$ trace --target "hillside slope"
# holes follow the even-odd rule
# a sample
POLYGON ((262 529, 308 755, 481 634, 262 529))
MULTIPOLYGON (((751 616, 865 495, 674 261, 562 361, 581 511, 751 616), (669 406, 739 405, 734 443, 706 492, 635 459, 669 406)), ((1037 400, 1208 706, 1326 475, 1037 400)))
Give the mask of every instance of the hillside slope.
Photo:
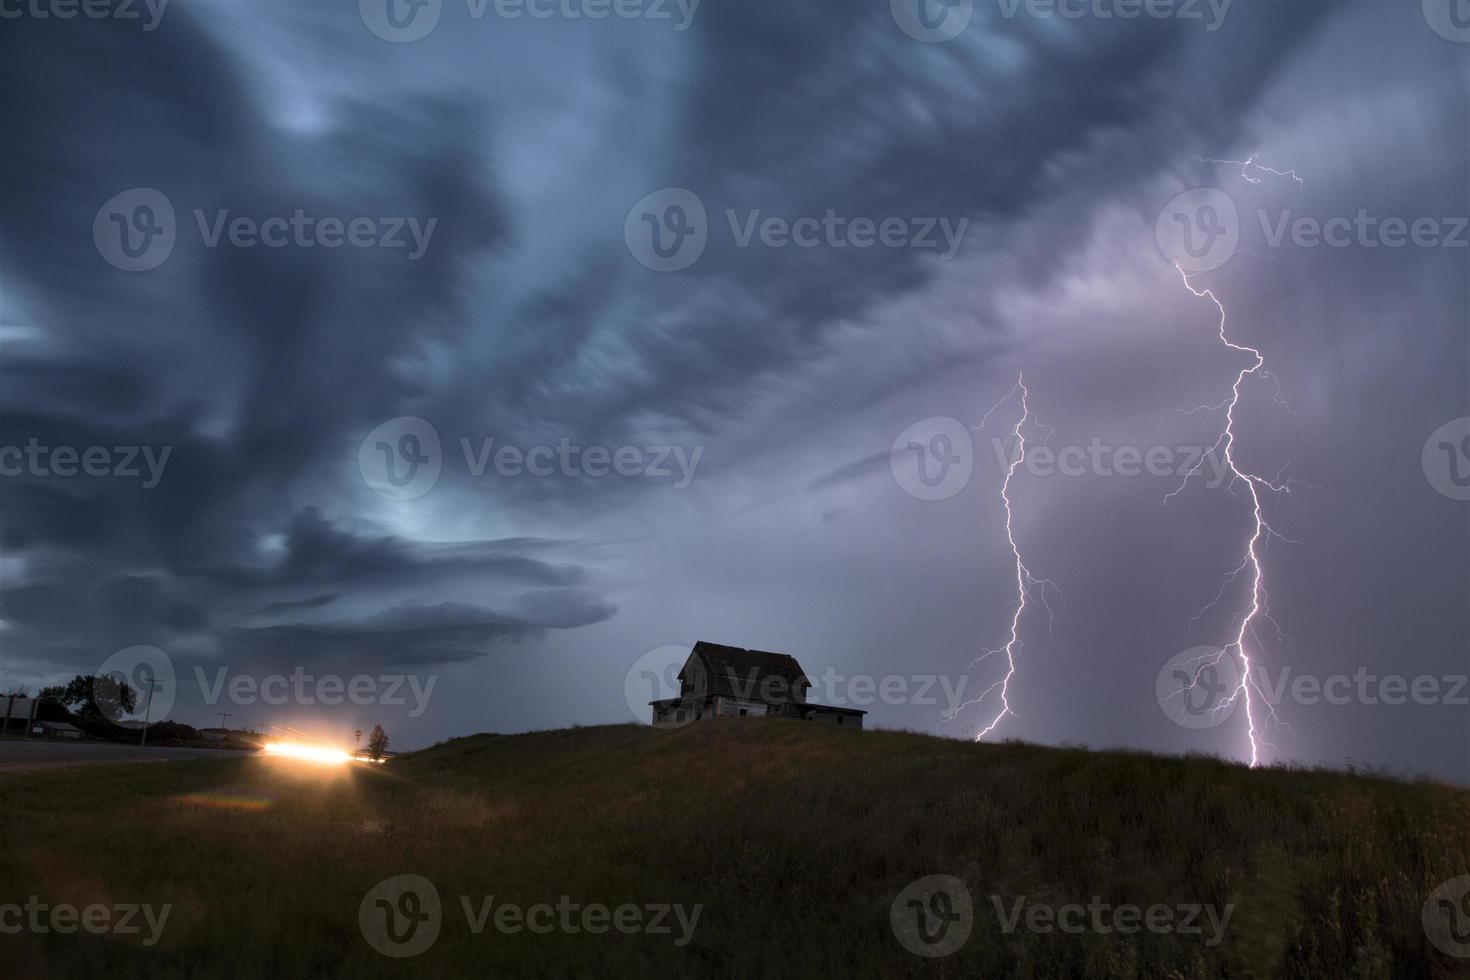
POLYGON ((1250 770, 1216 760, 969 743, 892 732, 849 733, 791 723, 729 721, 666 731, 627 727, 464 738, 406 758, 393 767, 423 786, 481 795, 504 808, 495 828, 496 850, 515 865, 513 880, 529 894, 585 887, 589 875, 615 893, 666 895, 706 905, 693 951, 705 971, 734 975, 787 970, 982 976, 1113 976, 1402 977, 1453 976, 1466 964, 1437 952, 1426 940, 1420 907, 1439 882, 1470 871, 1470 793, 1441 786, 1314 771, 1250 770), (944 873, 964 880, 974 903, 974 928, 963 948, 943 960, 921 960, 900 947, 888 923, 891 901, 915 877, 944 873), (1229 920, 1217 945, 1204 913, 1199 934, 1029 932, 1024 917, 1006 932, 1021 897, 1022 905, 1211 906, 1229 920))
MULTIPOLYGON (((1426 898, 1439 883, 1470 872, 1470 791, 1337 773, 1247 769, 1213 760, 962 742, 894 732, 854 733, 792 722, 734 719, 668 731, 622 726, 461 738, 371 769, 317 770, 260 758, 139 766, 102 766, 8 775, 0 785, 0 876, 14 900, 170 902, 173 916, 156 946, 79 933, 0 936, 0 976, 210 977, 836 976, 1035 977, 1458 977, 1470 962, 1435 950, 1420 919, 1426 898), (443 909, 430 942, 402 959, 382 955, 365 938, 381 881, 412 874, 431 882, 443 909), (961 915, 925 894, 909 907, 907 886, 930 874, 960 879, 972 900, 968 938, 945 958, 919 957, 901 942, 889 916, 961 915), (658 929, 627 934, 555 925, 546 934, 494 925, 500 907, 679 905, 658 929)), ((421 907, 390 897, 386 906, 416 915, 421 907)))

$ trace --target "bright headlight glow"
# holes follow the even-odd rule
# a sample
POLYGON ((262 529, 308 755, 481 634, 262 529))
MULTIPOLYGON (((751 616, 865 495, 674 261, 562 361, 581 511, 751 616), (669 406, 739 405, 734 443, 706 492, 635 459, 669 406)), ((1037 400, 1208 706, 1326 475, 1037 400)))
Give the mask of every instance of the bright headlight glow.
POLYGON ((302 743, 277 741, 264 744, 264 751, 269 754, 328 764, 342 764, 350 762, 353 757, 347 752, 327 747, 302 743))

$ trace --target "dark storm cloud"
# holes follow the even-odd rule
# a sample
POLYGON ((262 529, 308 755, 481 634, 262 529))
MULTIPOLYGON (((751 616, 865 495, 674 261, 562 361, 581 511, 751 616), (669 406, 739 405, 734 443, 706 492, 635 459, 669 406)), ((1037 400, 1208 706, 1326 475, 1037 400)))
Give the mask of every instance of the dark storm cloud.
POLYGON ((891 452, 883 452, 873 454, 835 468, 810 481, 806 488, 810 491, 817 491, 849 482, 861 480, 878 473, 887 471, 891 462, 891 452))
POLYGON ((259 614, 265 615, 296 610, 320 608, 333 602, 338 598, 339 593, 329 593, 296 600, 285 600, 271 603, 258 611, 259 614))
POLYGON ((615 609, 593 595, 572 589, 522 596, 516 602, 519 612, 499 612, 466 604, 445 603, 433 606, 397 607, 359 621, 231 629, 220 637, 218 661, 257 668, 277 664, 317 664, 325 660, 355 665, 418 666, 455 663, 481 658, 496 646, 539 638, 549 629, 570 629, 602 621, 613 615, 615 609))
MULTIPOLYGON (((474 396, 493 398, 499 427, 541 435, 570 430, 586 438, 625 439, 648 417, 675 420, 695 439, 744 416, 749 392, 824 354, 833 331, 922 286, 941 266, 924 249, 739 248, 724 211, 788 218, 834 211, 849 218, 903 216, 973 220, 963 248, 984 253, 999 247, 995 232, 1049 203, 1071 195, 1105 199, 1159 170, 1183 146, 1227 143, 1241 113, 1327 14, 1321 5, 1274 6, 1259 16, 1270 27, 1223 37, 1160 21, 1107 26, 1002 19, 983 4, 963 45, 919 46, 897 31, 882 5, 707 4, 697 25, 702 51, 680 117, 679 143, 650 183, 691 188, 710 212, 711 243, 696 265, 676 275, 653 275, 617 256, 624 274, 613 280, 601 262, 529 299, 513 317, 512 354, 486 366, 492 380, 474 396), (1203 59, 1235 66, 1207 89, 1189 85, 1203 59), (589 360, 606 346, 620 356, 606 365, 589 360)), ((908 384, 933 365, 923 359, 883 380, 891 389, 908 384)), ((1052 251, 1076 246, 1060 228, 1041 249, 1052 251)), ((711 470, 741 463, 712 454, 705 465, 711 470)), ((450 410, 452 416, 474 416, 467 400, 450 410)), ((569 484, 537 489, 538 493, 575 491, 569 484)))
POLYGON ((395 578, 427 578, 476 575, 503 578, 543 586, 564 586, 584 582, 585 574, 575 566, 557 566, 516 553, 513 549, 525 546, 525 542, 468 542, 450 545, 435 545, 408 541, 393 535, 361 535, 332 525, 313 507, 297 514, 285 528, 278 559, 258 566, 210 567, 187 571, 231 587, 253 587, 310 585, 316 587, 341 583, 362 583, 395 578))
MULTIPOLYGON (((463 690, 558 688, 558 717, 526 714, 534 696, 496 702, 508 726, 604 719, 635 653, 692 634, 791 652, 850 670, 964 670, 1009 599, 988 432, 976 432, 976 486, 952 501, 917 508, 885 474, 894 435, 926 414, 977 420, 1024 366, 1058 440, 1206 440, 1210 419, 1173 412, 1219 396, 1233 365, 1212 342, 1210 309, 1185 293, 1148 239, 1159 207, 1184 186, 1228 183, 1230 170, 1195 163, 1265 142, 1312 178, 1301 190, 1230 185, 1245 206, 1464 214, 1464 88, 1454 45, 1432 35, 1409 5, 1236 4, 1218 32, 1180 21, 1007 17, 987 2, 952 42, 922 45, 899 31, 886 4, 704 2, 688 33, 641 33, 629 26, 468 22, 451 15, 423 42, 389 45, 362 27, 354 4, 216 5, 177 1, 148 35, 114 21, 9 21, 0 39, 6 145, 0 152, 0 329, 1 422, 0 444, 170 447, 160 483, 17 476, 2 484, 4 666, 35 682, 84 668, 133 642, 162 645, 181 665, 438 664, 465 670, 463 690), (475 478, 462 463, 459 440, 517 445, 696 445, 706 450, 690 490, 662 495, 636 480, 475 478), (205 248, 193 212, 258 220, 299 210, 318 216, 400 215, 438 222, 421 258, 386 249, 205 248), (968 222, 952 259, 921 248, 739 247, 726 215, 934 218, 968 222), (157 187, 176 207, 180 238, 166 263, 144 274, 114 270, 92 245, 91 224, 100 204, 129 187, 157 187), (692 267, 661 275, 634 262, 621 235, 626 212, 644 193, 689 187, 709 210, 710 244, 692 267), (357 450, 367 432, 398 415, 427 418, 443 440, 443 476, 420 500, 380 500, 358 475, 357 450)), ((1357 251, 1238 259, 1211 279, 1265 344, 1299 416, 1253 416, 1252 450, 1338 495, 1302 506, 1327 526, 1282 560, 1276 612, 1343 658, 1372 661, 1394 634, 1385 595, 1423 624, 1455 617, 1409 585, 1414 541, 1437 526, 1433 507, 1414 508, 1380 527, 1383 500, 1415 499, 1417 440, 1463 408, 1464 297, 1451 256, 1357 251), (1400 461, 1366 483, 1351 460, 1358 447, 1400 461), (1348 587, 1323 584, 1341 568, 1359 568, 1348 587)), ((1025 737, 1177 747, 1147 702, 1156 663, 1187 639, 1186 622, 1232 565, 1240 515, 1226 493, 1160 504, 1156 487, 1136 482, 1021 480, 1017 523, 1038 564, 1067 588, 1056 634, 1021 675, 1025 737)), ((487 726, 479 702, 436 710, 424 739, 487 726)), ((1464 557, 1447 547, 1419 556, 1431 580, 1464 583, 1464 557)), ((1431 665, 1447 670, 1466 624, 1425 631, 1431 665)), ((1351 737, 1351 726, 1327 719, 1323 739, 1351 737)), ((885 723, 931 725, 917 710, 885 723)))

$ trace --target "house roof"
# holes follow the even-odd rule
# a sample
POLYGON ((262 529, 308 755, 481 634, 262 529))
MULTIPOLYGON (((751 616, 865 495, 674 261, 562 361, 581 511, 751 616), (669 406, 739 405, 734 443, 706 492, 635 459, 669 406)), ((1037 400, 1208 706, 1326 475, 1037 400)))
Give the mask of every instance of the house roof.
POLYGON ((61 731, 80 731, 80 729, 71 724, 63 722, 47 721, 37 721, 35 724, 39 727, 61 731))
POLYGON ((748 696, 759 693, 763 682, 769 677, 779 678, 786 690, 806 689, 811 686, 798 662, 790 655, 741 648, 698 640, 691 652, 691 658, 698 657, 702 660, 712 681, 712 689, 709 694, 748 696))

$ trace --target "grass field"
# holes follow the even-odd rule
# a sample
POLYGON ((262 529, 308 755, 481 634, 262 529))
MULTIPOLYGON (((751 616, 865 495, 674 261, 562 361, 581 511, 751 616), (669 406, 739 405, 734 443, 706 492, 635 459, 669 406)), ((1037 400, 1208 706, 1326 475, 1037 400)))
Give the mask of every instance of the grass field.
MULTIPOLYGON (((0 903, 170 907, 161 931, 125 935, 26 930, 0 937, 0 977, 284 977, 759 976, 1430 978, 1470 975, 1470 961, 1442 954, 1427 940, 1420 909, 1438 883, 1470 872, 1470 791, 1324 771, 1248 770, 1214 760, 968 743, 900 733, 839 731, 792 722, 731 720, 665 731, 629 726, 462 738, 373 768, 333 769, 259 758, 73 768, 6 775, 0 785, 0 903), (691 933, 670 913, 667 933, 512 932, 472 928, 490 895, 493 909, 568 901, 584 906, 701 905, 691 933), (890 925, 890 906, 910 881, 938 873, 962 879, 974 901, 969 940, 946 958, 920 958, 901 945, 890 925), (368 945, 358 915, 365 898, 385 877, 416 873, 432 882, 442 903, 437 940, 413 958, 389 958, 368 945), (1028 928, 1033 911, 1072 904, 1175 910, 1201 905, 1229 918, 1218 933, 1202 915, 1203 932, 1028 928)), ((389 898, 395 912, 420 911, 389 898)))

